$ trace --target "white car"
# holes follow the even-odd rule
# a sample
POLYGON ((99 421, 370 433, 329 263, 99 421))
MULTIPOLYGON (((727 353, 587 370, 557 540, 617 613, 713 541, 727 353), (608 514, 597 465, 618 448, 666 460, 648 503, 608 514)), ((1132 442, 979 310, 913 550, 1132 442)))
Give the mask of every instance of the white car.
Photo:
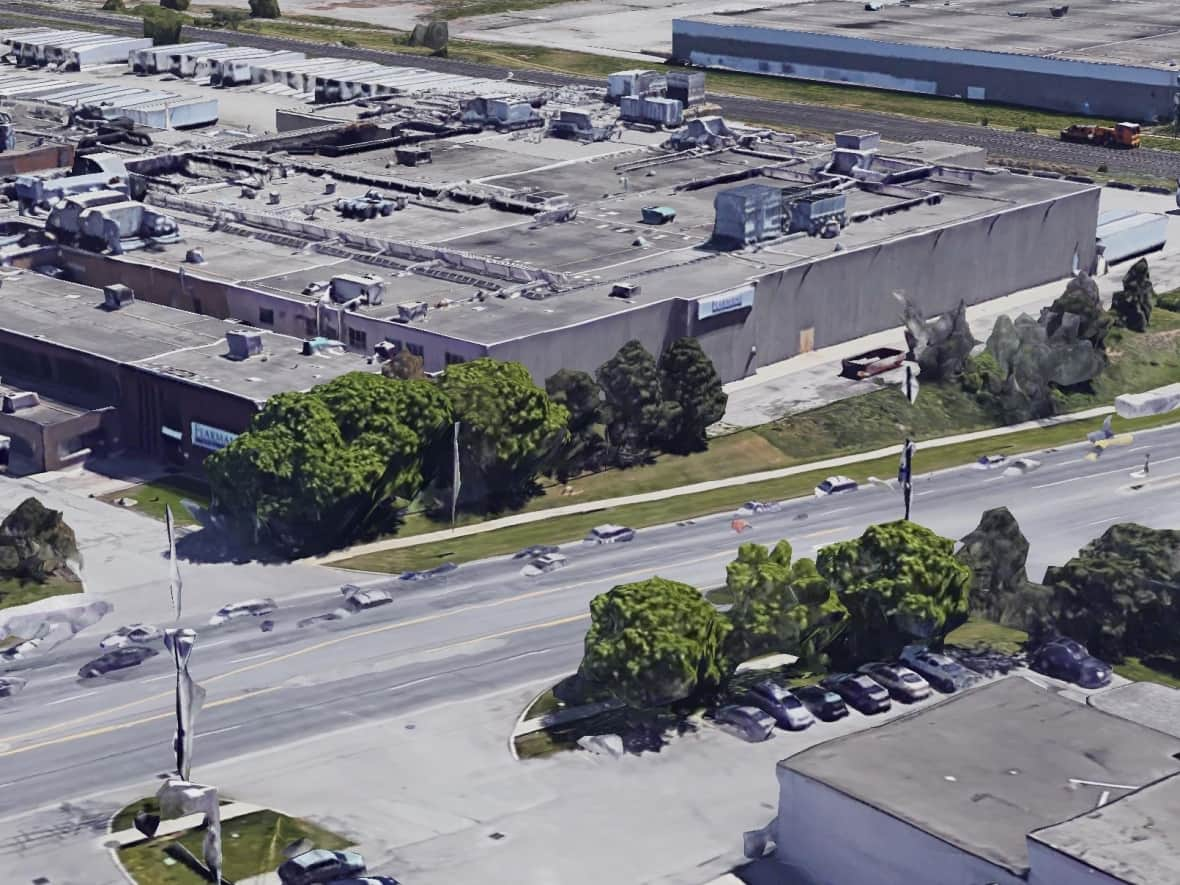
POLYGON ((160 630, 153 625, 137 623, 121 627, 109 634, 100 641, 100 647, 106 649, 121 648, 133 644, 139 644, 148 642, 160 636, 160 630))
POLYGON ((887 689, 894 698, 907 702, 915 702, 929 697, 932 692, 930 684, 923 678, 908 667, 902 665, 876 662, 863 665, 857 670, 873 679, 887 689))
POLYGON ((996 454, 982 456, 976 461, 975 466, 978 469, 989 470, 1006 464, 1008 458, 1004 455, 996 454))
POLYGON ((635 530, 627 527, 610 524, 606 524, 594 527, 583 541, 588 544, 601 544, 625 542, 633 540, 635 536, 635 530))
POLYGON ((227 605, 218 610, 210 619, 209 624, 215 626, 246 616, 262 616, 272 613, 277 607, 275 600, 268 598, 243 601, 227 605))
POLYGON ((34 638, 25 640, 7 648, 0 652, 0 663, 14 663, 28 658, 35 655, 42 645, 42 640, 34 638))
POLYGON ((756 515, 764 513, 774 513, 782 511, 782 504, 778 502, 747 501, 737 510, 735 515, 742 516, 756 515))
POLYGON ((353 613, 378 607, 393 602, 393 597, 389 592, 377 589, 359 590, 347 595, 344 606, 349 612, 353 613))
POLYGON ((1040 462, 1029 458, 1018 458, 1011 462, 1005 470, 1003 475, 1008 476, 1017 476, 1026 474, 1036 469, 1040 466, 1040 462))
POLYGON ((842 475, 829 477, 819 484, 814 490, 817 497, 822 497, 830 495, 854 491, 858 489, 858 484, 850 478, 842 475))
POLYGON ((900 657, 902 662, 926 679, 930 685, 945 693, 949 693, 970 687, 978 683, 982 677, 963 666, 948 656, 930 651, 926 646, 919 644, 905 646, 900 657))
POLYGON ((559 553, 551 553, 538 557, 530 562, 521 570, 523 575, 530 577, 549 573, 565 566, 568 562, 567 557, 559 553))

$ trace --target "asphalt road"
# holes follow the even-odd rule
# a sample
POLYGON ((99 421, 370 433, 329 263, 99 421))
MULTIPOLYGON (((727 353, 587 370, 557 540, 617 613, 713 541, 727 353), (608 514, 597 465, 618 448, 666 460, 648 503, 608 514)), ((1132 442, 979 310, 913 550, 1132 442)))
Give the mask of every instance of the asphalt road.
MULTIPOLYGON (((777 125, 789 131, 833 132, 848 129, 869 129, 880 132, 887 139, 905 142, 932 139, 983 147, 992 158, 1058 164, 1091 170, 1104 163, 1112 174, 1122 173, 1173 179, 1180 177, 1180 152, 1145 149, 1122 151, 1085 145, 1067 144, 1046 137, 984 127, 915 119, 904 116, 807 104, 712 94, 709 98, 721 106, 725 114, 733 118, 777 125)), ((348 47, 250 33, 185 27, 185 37, 190 40, 205 40, 273 49, 296 49, 311 55, 326 55, 499 79, 510 71, 505 67, 356 47, 348 47)), ((75 10, 13 0, 0 0, 0 10, 60 20, 64 24, 86 24, 139 37, 143 31, 137 19, 110 13, 75 10)), ((550 85, 602 86, 602 82, 592 78, 532 70, 514 73, 517 78, 550 85)))
MULTIPOLYGON (((521 576, 520 563, 504 558, 473 563, 434 581, 399 586, 395 603, 344 620, 298 629, 297 619, 336 607, 341 597, 335 588, 280 608, 273 633, 261 633, 255 620, 202 630, 191 668, 209 692, 196 737, 201 761, 212 762, 319 733, 326 737, 325 758, 331 757, 331 730, 455 701, 475 703, 492 690, 574 671, 580 658, 589 599, 616 584, 658 574, 704 587, 718 584, 739 543, 789 538, 799 556, 813 555, 821 545, 857 535, 866 525, 900 517, 900 494, 873 485, 840 497, 788 501, 780 512, 749 518, 754 527, 737 536, 728 514, 642 531, 632 543, 590 548, 571 544, 567 568, 535 579, 521 576)), ((81 637, 18 671, 30 681, 21 695, 0 701, 0 816, 110 788, 146 781, 170 768, 172 674, 165 654, 117 675, 78 680, 76 669, 98 651, 81 637)), ((985 508, 1009 505, 1032 542, 1029 570, 1033 578, 1117 521, 1138 521, 1161 528, 1180 524, 1180 433, 1180 427, 1141 433, 1130 446, 1110 450, 1094 463, 1078 447, 1037 455, 1042 466, 1019 478, 965 466, 915 479, 914 519, 955 538, 973 528, 985 508), (1141 486, 1131 474, 1151 451, 1151 480, 1141 486)))

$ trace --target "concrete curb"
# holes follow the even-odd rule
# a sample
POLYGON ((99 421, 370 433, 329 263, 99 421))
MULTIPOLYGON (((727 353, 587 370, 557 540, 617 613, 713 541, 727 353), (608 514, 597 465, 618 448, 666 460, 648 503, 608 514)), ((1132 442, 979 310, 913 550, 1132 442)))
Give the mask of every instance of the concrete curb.
MULTIPOLYGON (((325 565, 365 554, 405 548, 438 541, 451 540, 508 527, 546 521, 564 516, 603 511, 622 506, 644 503, 753 483, 783 478, 819 470, 831 470, 849 465, 899 455, 901 444, 880 449, 782 468, 633 495, 592 501, 524 513, 457 528, 382 540, 323 555, 300 560, 300 564, 325 565)), ((998 428, 993 428, 918 442, 919 448, 926 450, 1102 417, 1115 412, 1114 406, 1103 406, 1065 415, 998 428)))
POLYGON ((546 715, 529 719, 519 719, 512 735, 513 739, 523 735, 530 734, 557 725, 565 724, 589 718, 602 712, 606 712, 618 709, 624 706, 620 701, 608 700, 579 706, 562 709, 546 715))
MULTIPOLYGON (((119 847, 126 847, 148 841, 152 839, 181 833, 199 826, 204 818, 203 814, 196 814, 161 822, 156 834, 149 838, 134 828, 110 833, 103 837, 102 843, 105 848, 112 842, 120 842, 119 847)), ((244 802, 234 802, 222 807, 220 816, 223 822, 268 809, 244 802)))

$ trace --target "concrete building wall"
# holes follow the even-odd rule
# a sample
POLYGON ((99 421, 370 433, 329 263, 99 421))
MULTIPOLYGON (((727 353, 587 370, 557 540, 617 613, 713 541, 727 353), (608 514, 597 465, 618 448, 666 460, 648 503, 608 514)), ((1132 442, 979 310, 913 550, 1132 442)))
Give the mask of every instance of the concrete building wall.
POLYGON ((0 413, 0 435, 12 437, 10 472, 17 475, 57 470, 83 460, 92 453, 100 453, 111 447, 109 434, 115 434, 115 410, 108 409, 88 412, 60 422, 45 424, 27 418, 19 412, 12 414, 0 413))
POLYGON ((137 299, 190 312, 221 318, 230 318, 229 294, 232 287, 224 281, 209 279, 186 267, 182 273, 175 269, 135 261, 134 256, 112 260, 109 256, 66 247, 59 250, 58 262, 67 272, 70 280, 99 288, 119 282, 131 288, 137 299))
POLYGON ((1147 121, 1172 119, 1174 95, 1180 82, 1172 71, 995 52, 961 50, 804 32, 770 27, 677 19, 673 24, 673 57, 693 64, 781 76, 846 83, 945 96, 971 98, 1069 112, 1147 121))
POLYGON ((782 885, 848 885, 871 882, 919 885, 1028 885, 1023 878, 939 839, 922 830, 811 779, 779 767, 780 798, 775 837, 777 859, 783 866, 782 885))
POLYGON ((1089 866, 1076 858, 1061 853, 1031 837, 1025 841, 1029 852, 1030 870, 1027 885, 1124 885, 1127 879, 1115 877, 1089 866))

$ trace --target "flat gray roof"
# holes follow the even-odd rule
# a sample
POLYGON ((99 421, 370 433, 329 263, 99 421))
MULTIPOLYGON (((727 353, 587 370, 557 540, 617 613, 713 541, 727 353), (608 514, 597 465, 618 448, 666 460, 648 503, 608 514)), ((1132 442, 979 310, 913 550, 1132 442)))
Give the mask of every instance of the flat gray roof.
POLYGON ((1051 2, 1031 3, 1026 0, 957 0, 952 4, 919 1, 906 6, 892 3, 870 12, 860 0, 814 0, 814 2, 690 18, 719 25, 751 26, 861 39, 875 42, 1013 54, 1175 70, 1180 59, 1180 25, 1174 0, 1135 0, 1129 3, 1106 0, 1070 0, 1068 14, 1056 19, 1050 15, 1051 2))
POLYGON ((372 370, 362 355, 345 352, 303 357, 301 340, 262 330, 265 360, 258 356, 242 361, 228 359, 225 331, 245 326, 137 300, 115 311, 104 310, 102 291, 28 272, 6 280, 0 303, 0 330, 38 339, 196 384, 226 391, 260 402, 283 391, 305 390, 350 371, 372 370))
POLYGON ((876 727, 821 744, 781 761, 778 766, 819 782, 965 850, 1021 875, 1028 870, 1026 834, 1094 810, 1105 790, 1108 802, 1180 770, 1180 740, 1070 700, 1016 676, 993 682, 876 727))
POLYGON ((1180 776, 1173 775, 1129 794, 1119 800, 1089 811, 1063 823, 1042 829, 1032 834, 1031 838, 1119 880, 1144 885, 1174 885, 1180 881, 1180 776))

